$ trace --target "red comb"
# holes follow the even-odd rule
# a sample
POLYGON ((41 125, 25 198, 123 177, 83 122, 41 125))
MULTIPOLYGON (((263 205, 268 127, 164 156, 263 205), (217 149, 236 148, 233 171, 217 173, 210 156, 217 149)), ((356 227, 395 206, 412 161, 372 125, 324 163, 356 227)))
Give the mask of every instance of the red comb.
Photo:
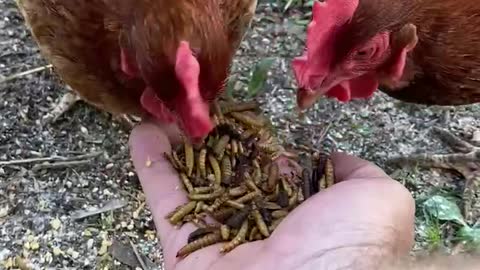
MULTIPOLYGON (((346 23, 351 19, 358 5, 358 0, 328 0, 323 2, 315 1, 312 10, 312 19, 307 29, 307 46, 308 50, 313 49, 314 52, 316 47, 321 47, 325 41, 331 38, 331 33, 333 32, 346 23)), ((308 55, 309 59, 311 56, 309 53, 308 55)))

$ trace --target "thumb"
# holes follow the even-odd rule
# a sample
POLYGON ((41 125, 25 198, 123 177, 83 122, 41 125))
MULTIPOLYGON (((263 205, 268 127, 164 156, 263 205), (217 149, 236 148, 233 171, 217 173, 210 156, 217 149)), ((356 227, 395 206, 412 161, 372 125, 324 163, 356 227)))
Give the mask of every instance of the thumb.
POLYGON ((360 179, 389 179, 390 177, 380 168, 374 164, 365 160, 359 158, 342 152, 334 152, 330 157, 332 161, 334 168, 336 182, 339 182, 347 180, 360 179))

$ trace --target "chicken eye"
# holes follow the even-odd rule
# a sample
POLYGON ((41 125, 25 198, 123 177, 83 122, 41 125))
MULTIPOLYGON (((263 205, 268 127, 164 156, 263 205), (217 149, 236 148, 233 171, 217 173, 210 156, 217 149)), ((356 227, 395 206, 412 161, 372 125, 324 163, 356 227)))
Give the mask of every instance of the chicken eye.
POLYGON ((369 48, 357 50, 354 55, 355 59, 360 60, 362 60, 370 58, 374 53, 374 49, 373 47, 369 47, 369 48))

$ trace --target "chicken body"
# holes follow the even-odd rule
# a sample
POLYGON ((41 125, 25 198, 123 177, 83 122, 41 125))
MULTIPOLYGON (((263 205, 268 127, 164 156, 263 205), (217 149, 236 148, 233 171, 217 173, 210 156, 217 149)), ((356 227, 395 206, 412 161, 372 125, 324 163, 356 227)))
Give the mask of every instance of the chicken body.
POLYGON ((211 128, 207 105, 217 97, 223 90, 233 56, 250 24, 256 8, 256 0, 202 0, 134 0, 117 1, 109 0, 17 0, 18 5, 43 55, 53 66, 64 82, 90 104, 114 114, 130 114, 138 116, 149 114, 164 122, 176 121, 190 137, 201 137, 207 134, 211 128))
MULTIPOLYGON (((307 48, 305 54, 295 59, 292 64, 299 88, 297 98, 298 106, 304 109, 309 107, 322 96, 334 97, 345 103, 354 98, 368 98, 378 89, 395 98, 406 102, 429 105, 466 105, 480 102, 480 19, 480 2, 464 0, 406 0, 402 1, 380 0, 328 0, 322 3, 318 2, 314 4, 312 21, 307 30, 307 48)), ((423 154, 408 158, 403 157, 392 160, 403 163, 414 163, 425 166, 454 169, 463 174, 467 180, 466 191, 471 183, 480 180, 480 148, 464 141, 444 130, 435 127, 435 133, 460 154, 442 155, 423 154)))

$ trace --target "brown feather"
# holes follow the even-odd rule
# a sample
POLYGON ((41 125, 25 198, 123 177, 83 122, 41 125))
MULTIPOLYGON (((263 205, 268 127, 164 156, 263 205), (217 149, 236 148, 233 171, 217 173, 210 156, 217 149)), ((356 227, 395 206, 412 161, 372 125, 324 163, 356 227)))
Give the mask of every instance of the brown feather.
POLYGON ((406 67, 400 86, 395 87, 386 82, 381 85, 380 89, 394 98, 408 102, 432 105, 462 105, 480 102, 480 27, 480 5, 477 1, 463 0, 414 0, 398 1, 376 0, 360 0, 360 4, 352 21, 351 35, 346 35, 358 43, 381 31, 386 30, 398 31, 399 27, 408 23, 412 23, 417 26, 418 43, 414 50, 408 55, 406 67))
POLYGON ((243 35, 251 17, 248 7, 256 0, 229 0, 230 6, 219 0, 125 0, 121 1, 105 0, 17 0, 18 5, 38 44, 42 53, 52 64, 63 80, 82 96, 86 101, 100 108, 113 113, 129 113, 139 115, 143 112, 139 101, 146 82, 160 89, 156 94, 168 100, 173 98, 178 94, 179 84, 174 73, 175 51, 181 38, 189 41, 192 47, 198 49, 197 58, 201 67, 200 78, 200 86, 204 99, 213 100, 223 88, 233 56, 243 35), (124 47, 137 61, 143 79, 128 78, 120 69, 120 46, 124 47))

